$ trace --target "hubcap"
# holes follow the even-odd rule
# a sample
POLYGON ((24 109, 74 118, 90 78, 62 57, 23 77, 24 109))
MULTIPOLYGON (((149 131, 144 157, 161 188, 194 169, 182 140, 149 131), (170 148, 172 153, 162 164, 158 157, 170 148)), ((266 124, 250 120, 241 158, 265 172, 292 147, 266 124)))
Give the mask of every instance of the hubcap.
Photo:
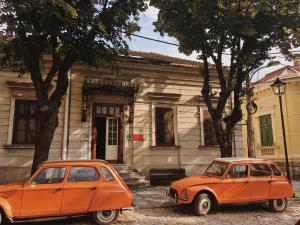
POLYGON ((285 200, 281 199, 277 199, 279 200, 275 200, 274 205, 275 203, 275 207, 279 210, 282 210, 285 206, 285 200))
POLYGON ((104 222, 108 222, 112 220, 113 220, 113 219, 115 215, 115 211, 109 210, 103 210, 105 211, 101 211, 97 212, 97 216, 99 220, 104 222))
POLYGON ((205 213, 209 211, 210 207, 210 201, 207 199, 202 199, 200 203, 200 211, 204 212, 205 213))

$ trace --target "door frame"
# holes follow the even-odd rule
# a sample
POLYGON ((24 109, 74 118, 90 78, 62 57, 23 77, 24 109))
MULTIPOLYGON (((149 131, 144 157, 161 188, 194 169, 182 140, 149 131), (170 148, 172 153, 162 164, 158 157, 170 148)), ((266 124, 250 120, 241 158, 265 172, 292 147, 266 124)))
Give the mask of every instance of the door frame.
POLYGON ((123 163, 124 161, 124 113, 122 113, 124 110, 124 104, 118 103, 107 103, 97 102, 93 102, 92 107, 92 129, 91 146, 91 150, 90 148, 91 154, 91 159, 95 159, 96 154, 93 154, 93 152, 96 153, 96 138, 97 138, 94 131, 95 127, 95 123, 96 117, 103 117, 107 118, 108 117, 113 117, 110 115, 105 116, 101 115, 96 115, 96 107, 100 105, 115 106, 119 106, 120 108, 120 116, 118 119, 118 153, 117 160, 108 160, 109 163, 123 163))

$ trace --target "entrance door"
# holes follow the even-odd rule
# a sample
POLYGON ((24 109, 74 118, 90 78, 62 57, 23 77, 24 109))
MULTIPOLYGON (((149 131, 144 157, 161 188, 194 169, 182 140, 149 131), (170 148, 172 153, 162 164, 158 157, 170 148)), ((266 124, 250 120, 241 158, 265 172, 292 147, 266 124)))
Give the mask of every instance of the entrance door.
POLYGON ((118 160, 118 136, 119 126, 118 119, 112 118, 107 118, 106 121, 106 149, 105 153, 106 157, 106 160, 110 160, 114 161, 118 160))

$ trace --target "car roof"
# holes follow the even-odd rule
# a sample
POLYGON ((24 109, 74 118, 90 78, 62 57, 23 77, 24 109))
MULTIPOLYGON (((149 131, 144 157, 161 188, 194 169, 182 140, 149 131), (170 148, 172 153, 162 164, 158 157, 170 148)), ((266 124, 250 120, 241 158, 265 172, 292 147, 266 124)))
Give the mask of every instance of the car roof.
POLYGON ((270 162, 270 160, 268 160, 256 158, 239 157, 226 157, 228 158, 224 157, 226 158, 218 158, 213 161, 218 161, 230 163, 235 162, 270 162))
POLYGON ((58 160, 54 161, 46 161, 41 164, 44 165, 79 165, 77 166, 83 165, 87 165, 104 164, 108 165, 107 164, 109 163, 104 160, 58 160))

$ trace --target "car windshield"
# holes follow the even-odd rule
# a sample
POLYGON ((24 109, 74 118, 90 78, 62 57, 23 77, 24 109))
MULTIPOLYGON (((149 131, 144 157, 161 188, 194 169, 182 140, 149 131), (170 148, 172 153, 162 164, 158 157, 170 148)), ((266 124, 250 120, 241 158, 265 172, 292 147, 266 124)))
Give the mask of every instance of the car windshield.
POLYGON ((208 167, 204 173, 204 175, 209 176, 216 176, 221 177, 224 173, 228 166, 228 163, 220 162, 212 162, 209 167, 208 167))

